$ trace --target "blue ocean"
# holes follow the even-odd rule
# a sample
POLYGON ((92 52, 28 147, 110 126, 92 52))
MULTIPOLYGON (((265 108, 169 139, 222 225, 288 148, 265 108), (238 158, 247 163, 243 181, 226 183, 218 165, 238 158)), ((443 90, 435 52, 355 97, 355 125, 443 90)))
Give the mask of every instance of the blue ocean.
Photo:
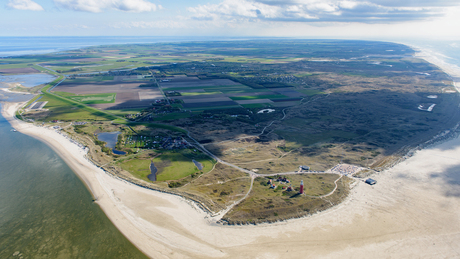
POLYGON ((198 41, 227 40, 232 40, 236 38, 197 37, 127 37, 105 37, 89 36, 87 37, 0 37, 0 57, 14 56, 34 54, 42 54, 60 51, 75 49, 92 46, 116 44, 125 44, 171 42, 198 41))
POLYGON ((439 58, 446 62, 460 67, 460 41, 430 41, 426 40, 410 41, 401 41, 408 45, 417 47, 423 49, 427 49, 431 51, 439 58))

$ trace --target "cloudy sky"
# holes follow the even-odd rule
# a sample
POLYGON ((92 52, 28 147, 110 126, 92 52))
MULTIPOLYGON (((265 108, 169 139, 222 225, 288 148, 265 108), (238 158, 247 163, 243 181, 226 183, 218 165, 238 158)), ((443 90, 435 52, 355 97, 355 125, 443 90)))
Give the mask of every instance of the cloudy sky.
POLYGON ((187 0, 6 0, 2 0, 0 8, 0 21, 1 25, 0 36, 176 36, 270 36, 295 37, 379 39, 426 38, 433 39, 460 39, 460 0, 454 0, 187 0))

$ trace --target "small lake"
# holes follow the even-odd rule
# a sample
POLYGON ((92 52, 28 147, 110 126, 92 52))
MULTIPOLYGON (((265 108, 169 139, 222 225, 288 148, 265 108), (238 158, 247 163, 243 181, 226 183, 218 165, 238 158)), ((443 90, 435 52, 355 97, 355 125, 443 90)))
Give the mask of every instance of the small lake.
POLYGON ((198 169, 198 170, 202 170, 203 169, 203 165, 199 162, 195 160, 192 160, 192 161, 198 169))
POLYGON ((158 170, 155 166, 153 162, 151 162, 150 167, 151 174, 147 176, 149 180, 154 181, 156 181, 156 174, 158 170))
POLYGON ((6 83, 19 83, 25 87, 33 87, 42 84, 48 83, 52 81, 57 78, 55 76, 43 73, 39 73, 41 74, 35 74, 13 75, 0 75, 0 87, 7 87, 6 83))
POLYGON ((116 150, 115 147, 118 140, 118 135, 121 133, 117 131, 118 132, 110 132, 98 133, 97 136, 100 141, 103 141, 107 143, 105 146, 111 148, 113 153, 119 155, 125 155, 126 153, 127 152, 116 150))

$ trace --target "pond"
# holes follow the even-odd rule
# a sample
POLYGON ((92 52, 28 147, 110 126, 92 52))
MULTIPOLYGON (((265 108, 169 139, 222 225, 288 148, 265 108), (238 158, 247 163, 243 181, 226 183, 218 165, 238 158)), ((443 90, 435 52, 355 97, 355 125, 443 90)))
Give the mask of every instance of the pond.
POLYGON ((151 162, 150 167, 151 174, 147 176, 149 180, 154 181, 156 181, 156 174, 158 170, 155 166, 153 162, 151 162))
POLYGON ((198 170, 202 170, 203 169, 203 165, 199 162, 195 160, 192 160, 192 161, 198 169, 198 170))
POLYGON ((107 143, 105 146, 111 148, 113 153, 119 155, 125 155, 126 153, 127 152, 116 150, 115 147, 118 140, 118 135, 121 133, 117 131, 118 132, 110 132, 98 133, 97 136, 100 141, 103 141, 107 143))

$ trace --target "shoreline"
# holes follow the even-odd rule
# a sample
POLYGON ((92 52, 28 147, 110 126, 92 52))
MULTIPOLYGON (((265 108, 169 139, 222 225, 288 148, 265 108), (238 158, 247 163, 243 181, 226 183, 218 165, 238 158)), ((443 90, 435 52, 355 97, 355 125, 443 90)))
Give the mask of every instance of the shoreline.
MULTIPOLYGON (((51 147, 72 169, 90 190, 97 203, 112 222, 133 244, 148 256, 154 258, 208 258, 212 257, 235 258, 279 258, 288 255, 295 258, 304 253, 307 258, 325 257, 330 258, 366 258, 370 253, 384 256, 393 255, 403 257, 424 254, 428 257, 445 257, 458 255, 460 240, 460 200, 456 195, 445 195, 446 181, 442 181, 442 176, 430 177, 434 173, 439 174, 460 166, 460 160, 455 156, 460 150, 460 140, 456 138, 416 152, 415 155, 384 171, 377 173, 372 177, 379 182, 373 187, 358 182, 345 201, 325 211, 306 217, 269 224, 238 226, 228 226, 212 224, 209 216, 198 208, 194 203, 173 195, 152 191, 120 180, 110 176, 85 158, 85 151, 55 131, 39 127, 17 120, 14 115, 20 104, 2 104, 2 114, 16 130, 39 140, 51 147), (433 165, 433 157, 437 160, 433 165), (446 208, 438 204, 450 207, 446 208)), ((432 63, 439 59, 424 53, 418 53, 414 56, 421 58, 439 67, 453 78, 460 76, 460 72, 448 67, 447 63, 432 63)), ((460 82, 454 82, 454 86, 459 90, 460 82)))

